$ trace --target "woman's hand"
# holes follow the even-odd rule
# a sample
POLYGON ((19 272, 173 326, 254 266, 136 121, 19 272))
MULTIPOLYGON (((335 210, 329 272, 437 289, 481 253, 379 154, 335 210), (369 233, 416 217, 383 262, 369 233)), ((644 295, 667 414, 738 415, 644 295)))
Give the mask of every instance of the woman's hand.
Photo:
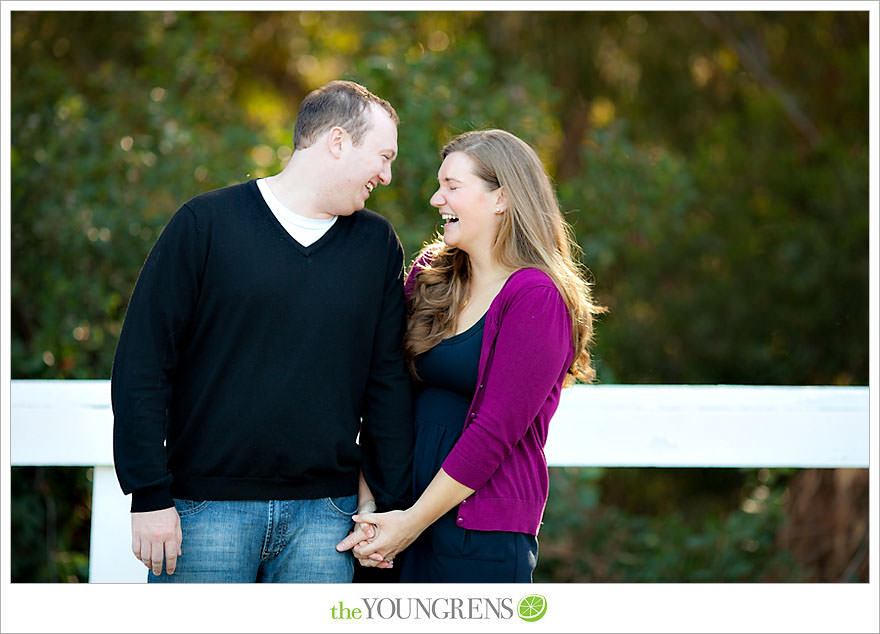
POLYGON ((404 511, 397 510, 384 513, 376 513, 360 514, 353 517, 354 521, 376 526, 376 536, 369 540, 360 541, 353 548, 353 552, 363 566, 377 565, 379 567, 388 567, 381 565, 392 562, 395 556, 407 548, 421 533, 425 527, 416 520, 410 510, 404 511))
MULTIPOLYGON (((376 536, 377 530, 375 525, 365 522, 358 522, 350 534, 335 546, 338 552, 343 552, 361 544, 366 545, 370 543, 376 536)), ((367 567, 392 568, 393 564, 386 562, 383 558, 379 557, 375 560, 367 560, 361 559, 353 550, 353 555, 357 558, 362 566, 367 567)))

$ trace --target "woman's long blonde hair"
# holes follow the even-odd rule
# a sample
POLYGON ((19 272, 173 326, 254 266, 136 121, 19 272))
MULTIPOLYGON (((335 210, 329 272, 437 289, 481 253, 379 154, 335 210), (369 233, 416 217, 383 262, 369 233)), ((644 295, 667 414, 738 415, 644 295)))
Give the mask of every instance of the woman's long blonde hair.
MULTIPOLYGON (((592 303, 590 287, 581 264, 571 255, 581 250, 573 238, 571 229, 562 216, 553 187, 541 161, 530 145, 505 130, 492 129, 461 134, 448 143, 441 152, 442 159, 455 152, 463 152, 472 159, 476 176, 485 181, 490 191, 503 186, 507 206, 492 248, 494 260, 511 271, 535 267, 550 276, 563 298, 571 316, 574 359, 568 371, 567 385, 577 380, 589 382, 596 378, 589 351, 593 333, 593 316, 606 310, 592 303)), ((465 300, 470 274, 468 254, 439 240, 424 247, 419 257, 430 252, 432 262, 419 273, 415 291, 407 304, 409 317, 404 342, 404 348, 411 370, 415 376, 414 358, 454 333, 456 315, 465 300)))

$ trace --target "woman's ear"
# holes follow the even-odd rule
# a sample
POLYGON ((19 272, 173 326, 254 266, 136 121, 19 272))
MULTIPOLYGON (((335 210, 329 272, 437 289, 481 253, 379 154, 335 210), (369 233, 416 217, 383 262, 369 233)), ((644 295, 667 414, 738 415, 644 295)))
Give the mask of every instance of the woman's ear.
POLYGON ((496 196, 495 211, 496 214, 502 214, 506 211, 507 207, 506 199, 503 187, 500 187, 496 190, 497 194, 496 196))

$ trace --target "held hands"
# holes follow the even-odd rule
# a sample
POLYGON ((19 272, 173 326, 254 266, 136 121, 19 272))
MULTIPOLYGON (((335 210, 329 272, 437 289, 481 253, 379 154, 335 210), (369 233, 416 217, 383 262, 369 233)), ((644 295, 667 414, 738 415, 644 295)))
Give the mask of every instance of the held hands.
MULTIPOLYGON (((355 522, 355 527, 351 533, 336 546, 338 553, 348 550, 359 544, 366 544, 375 539, 378 533, 378 526, 367 522, 356 523, 357 516, 376 512, 376 505, 374 497, 367 483, 362 470, 359 475, 358 508, 357 514, 353 518, 355 522)), ((378 554, 375 560, 364 559, 353 553, 363 567, 377 567, 385 569, 393 567, 393 562, 385 560, 378 554)))
POLYGON ((384 513, 362 513, 351 518, 361 526, 371 526, 374 536, 365 540, 354 539, 356 531, 337 545, 337 551, 351 550, 362 566, 369 567, 390 568, 395 556, 409 546, 421 532, 410 511, 397 510, 384 513))
MULTIPOLYGON (((336 545, 337 551, 341 552, 349 550, 358 545, 366 545, 374 539, 377 535, 377 529, 376 525, 364 522, 360 522, 355 524, 353 531, 344 539, 336 545)), ((352 551, 354 556, 362 566, 366 567, 393 568, 393 562, 384 560, 380 555, 376 555, 374 560, 362 558, 352 551)))
POLYGON ((166 572, 170 575, 174 573, 178 556, 182 555, 182 534, 180 520, 177 512, 174 507, 153 511, 132 513, 132 551, 137 559, 141 560, 147 568, 151 568, 155 575, 161 575, 164 560, 166 572))
POLYGON ((441 468, 432 481, 413 506, 406 510, 398 510, 382 513, 373 513, 362 507, 351 519, 363 526, 372 526, 367 539, 361 539, 361 534, 355 531, 337 545, 336 549, 340 552, 351 549, 354 555, 362 566, 388 568, 395 556, 406 548, 429 526, 449 510, 474 493, 474 489, 468 487, 452 478, 441 468))

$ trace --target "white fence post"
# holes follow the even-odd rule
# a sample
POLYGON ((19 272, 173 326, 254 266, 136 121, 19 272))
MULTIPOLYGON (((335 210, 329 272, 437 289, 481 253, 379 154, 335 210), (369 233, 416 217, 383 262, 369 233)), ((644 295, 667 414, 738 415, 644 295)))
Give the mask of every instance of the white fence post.
POLYGON ((133 555, 130 545, 131 520, 129 511, 131 496, 122 494, 113 466, 105 466, 94 467, 90 545, 89 578, 90 583, 107 583, 146 582, 148 569, 133 555))

